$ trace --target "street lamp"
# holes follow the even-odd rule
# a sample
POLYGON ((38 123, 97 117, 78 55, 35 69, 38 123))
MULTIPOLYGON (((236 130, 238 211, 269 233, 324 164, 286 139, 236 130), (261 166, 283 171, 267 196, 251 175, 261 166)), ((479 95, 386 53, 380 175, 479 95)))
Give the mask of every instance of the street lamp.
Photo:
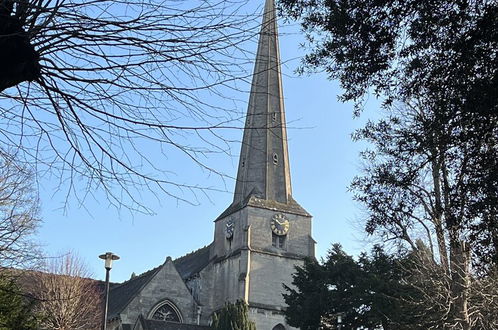
POLYGON ((109 283, 110 271, 112 267, 112 262, 115 260, 119 260, 120 258, 116 255, 111 252, 106 252, 106 253, 99 256, 99 258, 105 260, 106 277, 105 284, 106 285, 105 292, 105 301, 103 317, 102 324, 102 330, 106 330, 107 320, 108 307, 109 293, 109 283))

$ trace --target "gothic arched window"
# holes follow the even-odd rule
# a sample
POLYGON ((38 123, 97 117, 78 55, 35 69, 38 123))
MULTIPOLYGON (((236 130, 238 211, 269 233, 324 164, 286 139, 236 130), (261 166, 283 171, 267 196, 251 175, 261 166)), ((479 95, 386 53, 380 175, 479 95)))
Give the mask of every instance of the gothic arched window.
POLYGON ((285 327, 281 324, 279 324, 275 326, 272 330, 285 330, 285 327))
POLYGON ((150 318, 156 320, 166 321, 177 322, 181 323, 182 321, 179 311, 171 302, 167 301, 157 305, 152 311, 150 314, 150 318))

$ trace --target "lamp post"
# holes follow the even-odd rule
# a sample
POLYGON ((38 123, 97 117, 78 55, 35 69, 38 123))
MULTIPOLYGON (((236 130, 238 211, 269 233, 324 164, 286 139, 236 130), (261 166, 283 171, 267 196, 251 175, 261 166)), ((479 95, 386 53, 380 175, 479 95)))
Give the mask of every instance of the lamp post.
POLYGON ((102 324, 102 330, 106 330, 107 320, 108 307, 109 293, 109 283, 110 271, 112 267, 112 262, 115 260, 120 260, 119 256, 116 255, 111 252, 106 252, 106 253, 99 256, 99 258, 105 260, 106 277, 105 284, 105 301, 103 317, 102 324))
POLYGON ((337 317, 337 329, 340 330, 342 329, 342 317, 343 316, 339 315, 337 317))

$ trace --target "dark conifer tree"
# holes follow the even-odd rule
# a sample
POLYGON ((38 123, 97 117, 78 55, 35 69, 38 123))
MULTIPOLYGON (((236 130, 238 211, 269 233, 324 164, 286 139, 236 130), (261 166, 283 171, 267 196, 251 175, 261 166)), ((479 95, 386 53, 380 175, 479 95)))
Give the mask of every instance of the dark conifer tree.
POLYGON ((345 0, 280 0, 285 15, 300 21, 309 41, 310 53, 305 57, 302 68, 324 68, 332 79, 338 79, 344 89, 341 100, 355 102, 357 114, 361 112, 365 96, 372 92, 383 100, 383 106, 388 116, 376 123, 371 123, 355 134, 354 138, 368 141, 374 147, 362 154, 365 163, 364 174, 354 180, 351 187, 357 200, 367 207, 366 227, 367 233, 377 235, 386 241, 415 248, 416 239, 422 238, 449 278, 451 295, 448 300, 446 317, 440 322, 450 327, 470 329, 468 302, 472 278, 471 265, 483 276, 496 266, 498 259, 498 100, 498 31, 498 2, 494 0, 417 0, 397 1, 345 0))
POLYGON ((23 294, 22 292, 11 275, 2 273, 0 276, 0 329, 5 330, 25 330, 38 329, 38 325, 37 316, 34 310, 36 301, 34 299, 30 299, 28 295, 23 294))

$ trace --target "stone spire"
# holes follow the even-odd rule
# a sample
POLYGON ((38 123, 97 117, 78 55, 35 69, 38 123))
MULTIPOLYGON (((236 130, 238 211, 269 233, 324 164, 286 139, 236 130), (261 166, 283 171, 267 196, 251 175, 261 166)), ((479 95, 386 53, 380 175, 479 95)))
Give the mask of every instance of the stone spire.
POLYGON ((242 144, 233 204, 240 203, 251 196, 266 200, 287 204, 291 201, 291 181, 288 155, 287 138, 282 85, 276 14, 274 0, 266 0, 263 17, 248 108, 242 144))

